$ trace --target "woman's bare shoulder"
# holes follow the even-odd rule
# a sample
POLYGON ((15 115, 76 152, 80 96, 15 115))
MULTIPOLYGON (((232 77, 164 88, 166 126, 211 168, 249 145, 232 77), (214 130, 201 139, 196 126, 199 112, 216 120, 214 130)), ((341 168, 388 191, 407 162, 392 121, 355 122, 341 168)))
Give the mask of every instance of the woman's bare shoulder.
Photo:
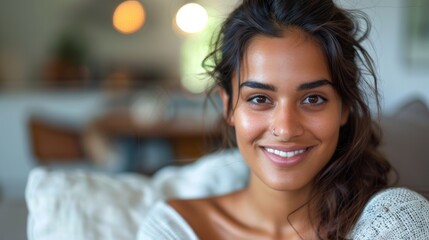
POLYGON ((220 196, 214 196, 205 198, 189 199, 171 199, 166 202, 173 208, 181 215, 187 220, 191 218, 194 218, 198 216, 204 217, 210 216, 210 214, 214 214, 219 208, 223 208, 222 206, 227 202, 231 195, 224 195, 220 196))
POLYGON ((180 213, 181 211, 186 212, 199 212, 202 210, 215 210, 215 209, 229 204, 229 202, 232 202, 240 196, 241 191, 235 192, 223 195, 213 196, 203 198, 187 199, 170 199, 165 202, 175 209, 180 213))
POLYGON ((171 199, 167 201, 168 206, 169 205, 177 211, 183 217, 188 221, 189 217, 194 217, 199 214, 205 210, 209 209, 212 202, 211 198, 202 198, 198 199, 171 199))

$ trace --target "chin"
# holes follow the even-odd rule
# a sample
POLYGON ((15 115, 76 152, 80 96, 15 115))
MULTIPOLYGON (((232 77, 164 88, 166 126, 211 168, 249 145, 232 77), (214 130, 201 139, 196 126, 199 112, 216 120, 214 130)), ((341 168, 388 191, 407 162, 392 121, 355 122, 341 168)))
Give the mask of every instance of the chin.
POLYGON ((275 177, 273 173, 269 176, 265 176, 264 178, 259 178, 266 186, 274 190, 279 191, 295 191, 308 190, 311 186, 311 180, 301 179, 293 174, 278 174, 275 177))

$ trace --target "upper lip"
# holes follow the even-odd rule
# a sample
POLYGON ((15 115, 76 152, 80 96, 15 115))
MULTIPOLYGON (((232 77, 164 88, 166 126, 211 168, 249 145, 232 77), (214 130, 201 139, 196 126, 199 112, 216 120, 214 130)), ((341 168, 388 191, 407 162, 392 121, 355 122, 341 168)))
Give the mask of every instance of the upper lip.
POLYGON ((260 146, 265 149, 268 148, 269 148, 285 152, 291 152, 306 149, 310 148, 311 146, 298 145, 292 146, 271 146, 267 145, 265 146, 260 146))

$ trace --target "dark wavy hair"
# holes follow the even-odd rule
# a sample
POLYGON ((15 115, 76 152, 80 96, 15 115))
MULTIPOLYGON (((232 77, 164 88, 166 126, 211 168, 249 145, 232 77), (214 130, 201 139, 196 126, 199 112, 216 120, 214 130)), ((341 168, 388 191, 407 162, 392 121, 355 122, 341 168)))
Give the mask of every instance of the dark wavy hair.
POLYGON ((378 112, 380 110, 377 80, 372 59, 361 43, 369 35, 370 23, 365 14, 359 11, 345 10, 340 8, 331 0, 244 0, 226 19, 213 43, 213 50, 202 63, 209 75, 214 78, 216 87, 223 88, 229 96, 228 111, 232 111, 232 82, 233 74, 239 74, 242 58, 251 39, 258 35, 274 37, 283 37, 286 29, 293 28, 304 32, 319 44, 326 57, 331 74, 334 88, 350 111, 348 122, 340 130, 339 141, 336 150, 328 164, 315 177, 313 190, 309 205, 313 210, 310 216, 320 239, 344 239, 354 227, 365 205, 372 195, 388 185, 388 176, 391 166, 378 151, 381 135, 381 131, 373 120, 369 106, 369 99, 374 98, 378 112))

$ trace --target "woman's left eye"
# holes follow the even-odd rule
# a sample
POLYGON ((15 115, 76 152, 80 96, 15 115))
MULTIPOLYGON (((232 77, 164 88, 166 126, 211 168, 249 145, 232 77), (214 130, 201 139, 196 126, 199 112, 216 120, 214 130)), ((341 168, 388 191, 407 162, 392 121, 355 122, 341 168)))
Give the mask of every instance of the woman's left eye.
POLYGON ((252 97, 251 97, 248 101, 252 103, 253 104, 259 105, 262 104, 266 104, 270 103, 270 101, 267 97, 260 95, 252 97))
POLYGON ((312 95, 307 97, 306 97, 303 102, 305 104, 318 105, 322 104, 326 102, 326 99, 325 98, 320 96, 321 95, 312 95))

